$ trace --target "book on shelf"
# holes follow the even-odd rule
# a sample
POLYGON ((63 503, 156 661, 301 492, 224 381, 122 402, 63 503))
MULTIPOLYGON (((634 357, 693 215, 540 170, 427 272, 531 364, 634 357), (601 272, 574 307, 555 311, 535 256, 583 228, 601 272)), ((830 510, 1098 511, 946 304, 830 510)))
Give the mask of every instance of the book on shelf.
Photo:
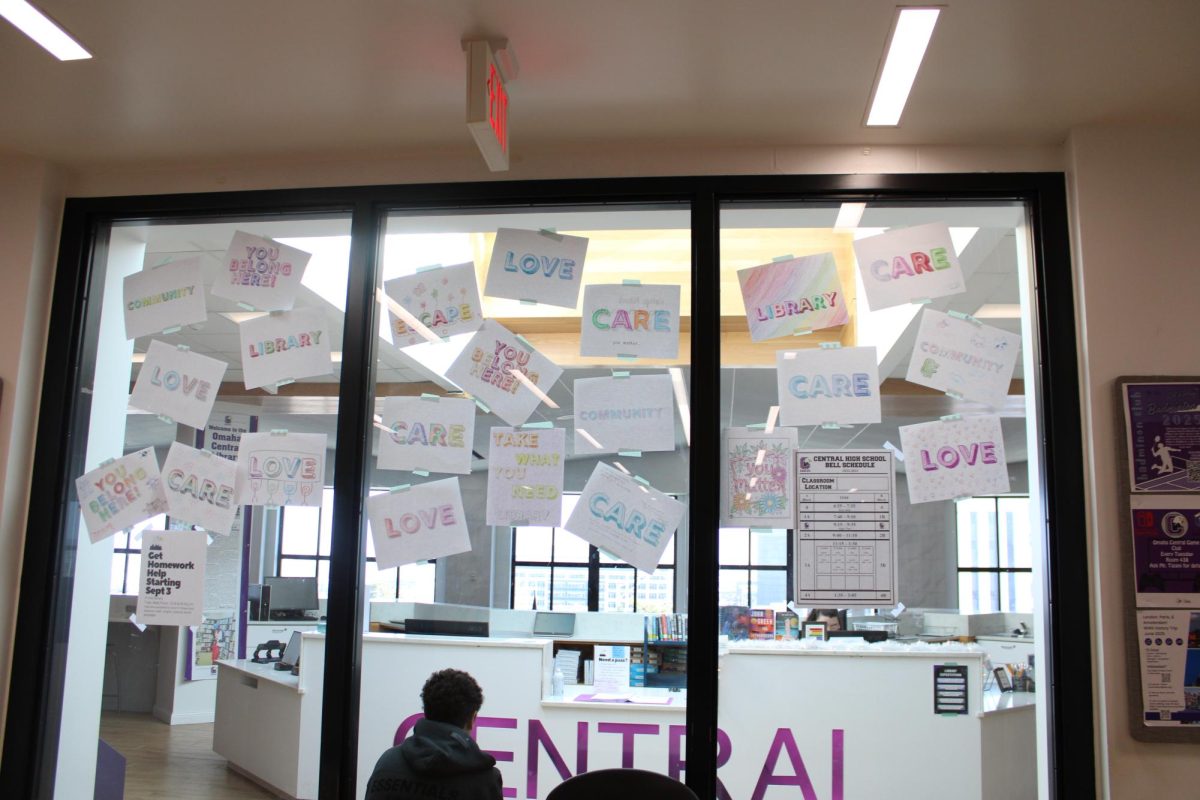
POLYGON ((747 639, 749 634, 749 618, 750 610, 748 606, 734 605, 719 607, 719 634, 727 636, 734 641, 747 639))
POLYGON ((752 608, 749 612, 749 625, 748 638, 752 640, 775 640, 775 612, 770 609, 758 609, 752 608))
POLYGON ((652 615, 644 618, 645 639, 649 642, 676 642, 687 641, 687 614, 664 614, 662 615, 652 615))
POLYGON ((782 611, 775 614, 775 640, 796 640, 800 638, 800 632, 801 628, 798 614, 791 611, 782 611))

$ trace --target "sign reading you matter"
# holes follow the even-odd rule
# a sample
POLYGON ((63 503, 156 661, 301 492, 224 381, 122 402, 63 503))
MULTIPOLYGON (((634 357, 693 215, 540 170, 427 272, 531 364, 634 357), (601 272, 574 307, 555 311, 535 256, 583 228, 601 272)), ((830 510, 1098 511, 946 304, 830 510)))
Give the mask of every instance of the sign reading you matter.
POLYGON ((204 601, 207 535, 199 531, 144 531, 143 536, 143 554, 136 614, 139 624, 171 626, 191 626, 201 624, 204 601))
POLYGON ((966 399, 982 402, 996 408, 1004 404, 1020 347, 1020 336, 997 328, 956 318, 935 309, 925 308, 906 376, 907 381, 958 395, 966 399))
POLYGON ((317 309, 300 309, 295 311, 276 313, 248 320, 240 324, 242 366, 244 382, 247 389, 276 385, 284 381, 330 374, 332 370, 331 349, 324 315, 317 309))
POLYGON ((464 474, 471 473, 475 422, 475 403, 462 398, 392 396, 384 399, 381 418, 386 431, 380 433, 377 464, 379 469, 418 470, 464 474))
POLYGON ((470 551, 471 547, 458 478, 449 478, 416 485, 404 490, 376 495, 367 499, 367 512, 379 570, 470 551))
MULTIPOLYGON (((395 278, 385 282, 384 288, 387 295, 411 314, 423 325, 439 336, 445 336, 477 330, 484 321, 481 307, 474 264, 468 262, 395 278)), ((390 327, 393 342, 398 348, 425 342, 426 338, 410 327, 400 316, 389 310, 390 327)))
POLYGON ((245 505, 283 506, 288 505, 321 506, 325 474, 327 434, 305 434, 281 432, 243 434, 237 460, 237 498, 239 503, 245 505))
POLYGON ((141 336, 157 334, 174 327, 206 322, 207 317, 202 268, 198 258, 188 258, 182 260, 129 275, 123 281, 123 296, 126 337, 131 340, 141 336))
POLYGON ((607 377, 579 379, 574 382, 574 448, 576 454, 615 453, 621 451, 673 451, 676 446, 672 382, 669 374, 653 374, 617 378, 607 377))
POLYGON ((811 331, 845 324, 849 317, 833 253, 823 253, 766 264, 737 271, 751 336, 754 341, 792 335, 798 331, 811 331))
POLYGON ((480 329, 445 373, 445 377, 489 406, 494 413, 510 425, 520 425, 526 422, 541 401, 541 397, 530 389, 527 382, 546 394, 562 374, 562 369, 514 334, 490 319, 480 329))
POLYGON ((728 428, 724 435, 724 469, 722 485, 722 523, 731 526, 792 528, 795 519, 794 488, 792 479, 793 453, 797 445, 797 431, 793 428, 779 428, 769 434, 747 428, 728 428))
POLYGON ((581 286, 588 239, 549 232, 501 228, 497 231, 484 292, 486 296, 530 301, 569 308, 576 307, 581 286))
POLYGON ((236 232, 224 257, 224 268, 219 274, 212 288, 212 295, 238 301, 257 310, 274 311, 286 311, 292 308, 311 254, 266 238, 243 232, 236 232))
POLYGON ((493 427, 490 432, 486 521, 490 525, 531 525, 549 527, 561 525, 561 498, 564 480, 565 432, 562 428, 540 429, 524 429, 493 427))
POLYGON ((777 352, 777 387, 780 406, 780 423, 786 426, 828 424, 868 424, 881 422, 881 409, 876 352, 874 347, 815 349, 777 352))
POLYGON ((152 340, 134 386, 129 403, 134 407, 162 415, 195 428, 203 428, 207 423, 227 367, 226 362, 186 350, 180 350, 157 340, 152 340))
POLYGON ((581 355, 601 357, 633 356, 647 358, 677 358, 679 349, 680 319, 680 287, 672 285, 592 285, 584 287, 581 338, 581 355))
POLYGON ((565 528, 591 544, 649 574, 654 572, 669 541, 682 519, 685 505, 602 462, 596 465, 565 528))
POLYGON ((973 415, 959 420, 939 421, 899 427, 899 431, 907 468, 906 472, 910 502, 915 504, 980 494, 984 495, 1007 494, 1010 486, 1000 419, 997 415, 973 415))
POLYGON ((223 535, 230 535, 238 506, 235 499, 236 475, 235 463, 205 450, 198 450, 178 442, 173 442, 162 469, 169 514, 173 520, 179 520, 200 526, 206 530, 223 535))
POLYGON ((854 241, 854 249, 871 311, 916 301, 957 294, 965 291, 965 281, 947 225, 942 222, 905 228, 854 241))
POLYGON ((164 494, 159 468, 153 448, 145 448, 108 463, 83 475, 76 480, 76 488, 83 518, 92 542, 96 543, 122 530, 167 511, 167 502, 164 494))

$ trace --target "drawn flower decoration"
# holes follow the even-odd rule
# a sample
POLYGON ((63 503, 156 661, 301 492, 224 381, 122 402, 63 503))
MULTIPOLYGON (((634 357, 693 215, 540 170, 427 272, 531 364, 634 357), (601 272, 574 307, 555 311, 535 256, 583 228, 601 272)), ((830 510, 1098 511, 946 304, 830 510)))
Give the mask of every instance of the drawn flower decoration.
POLYGON ((786 509, 786 497, 781 494, 770 493, 763 495, 760 499, 759 504, 762 514, 773 516, 783 513, 786 509))
POLYGON ((787 479, 787 470, 783 467, 776 467, 771 470, 771 474, 773 481, 782 482, 787 479))
POLYGON ((424 295, 427 291, 426 285, 422 282, 417 285, 413 290, 413 293, 419 296, 424 295))

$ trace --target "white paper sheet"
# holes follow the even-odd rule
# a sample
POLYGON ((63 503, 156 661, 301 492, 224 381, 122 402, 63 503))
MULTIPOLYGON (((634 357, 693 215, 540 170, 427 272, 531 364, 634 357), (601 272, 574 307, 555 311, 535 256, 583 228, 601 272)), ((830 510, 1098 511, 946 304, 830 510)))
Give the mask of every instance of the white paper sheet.
POLYGON ((214 455, 210 451, 196 449, 173 441, 162 469, 169 514, 173 520, 181 520, 221 535, 230 535, 238 507, 235 494, 236 480, 236 466, 234 462, 214 455))
POLYGON ((565 458, 565 430, 560 428, 538 429, 522 429, 495 427, 490 430, 488 464, 488 490, 485 521, 490 525, 514 525, 518 524, 551 527, 561 525, 562 496, 565 458))
POLYGON ((777 428, 770 434, 746 428, 729 428, 724 433, 724 455, 721 511, 723 524, 733 527, 769 527, 792 528, 795 518, 793 469, 793 457, 797 444, 797 431, 793 428, 777 428))
POLYGON ((1020 348, 1020 336, 988 325, 977 325, 928 307, 923 312, 905 380, 946 392, 954 392, 966 399, 981 402, 997 408, 1004 404, 1020 348))
POLYGON ((876 351, 874 347, 777 351, 777 386, 780 409, 780 423, 785 426, 816 425, 827 423, 852 424, 868 424, 881 422, 881 406, 876 351))
POLYGON ((1138 610, 1137 640, 1139 647, 1143 713, 1140 720, 1146 727, 1168 727, 1194 725, 1200 722, 1200 648, 1193 647, 1195 632, 1200 631, 1200 612, 1172 610, 1138 610))
POLYGON ((124 320, 127 339, 156 334, 173 327, 203 323, 207 318, 202 266, 199 258, 187 258, 154 268, 148 268, 125 277, 123 284, 124 320))
POLYGON ((680 319, 680 287, 672 285, 615 285, 585 285, 581 326, 581 355, 602 357, 633 356, 644 358, 677 358, 679 349, 680 319))
POLYGON ((138 622, 144 625, 189 626, 201 624, 204 598, 207 549, 207 533, 196 531, 144 531, 143 536, 139 589, 136 614, 138 622))
POLYGON ((227 367, 224 361, 185 350, 180 350, 157 340, 152 340, 134 386, 129 402, 131 406, 165 416, 195 428, 202 428, 206 425, 227 367))
POLYGON ((320 506, 325 480, 326 434, 275 433, 247 433, 242 436, 237 463, 237 497, 240 505, 280 506, 289 505, 320 506))
MULTIPOLYGON (((627 689, 630 685, 630 647, 626 645, 595 645, 594 687, 596 694, 592 697, 601 701, 607 700, 603 693, 627 689)), ((624 700, 628 699, 624 694, 615 697, 624 700)))
POLYGON ((529 300, 544 304, 572 308, 577 307, 588 243, 587 238, 536 231, 501 228, 497 231, 484 292, 485 296, 518 300, 529 300))
POLYGON ((333 370, 328 322, 322 312, 316 309, 299 309, 292 311, 272 314, 248 320, 239 325, 243 377, 246 389, 270 386, 284 381, 331 374, 333 370))
MULTIPOLYGON (((439 337, 477 330, 484 321, 480 300, 474 263, 466 262, 387 280, 384 285, 384 292, 439 337)), ((390 330, 393 342, 398 348, 428 341, 423 335, 409 328, 399 316, 389 309, 390 330)))
POLYGON ((233 237, 224 257, 223 266, 212 288, 212 294, 252 306, 254 310, 285 311, 293 308, 303 275, 311 254, 266 238, 239 231, 233 237))
POLYGON ((792 335, 798 331, 823 329, 845 324, 850 318, 833 253, 822 253, 757 266, 737 271, 751 336, 754 341, 792 335))
POLYGON ((570 518, 565 525, 566 529, 593 545, 647 573, 653 574, 668 543, 683 518, 684 504, 655 489, 643 484, 600 461, 596 466, 586 485, 570 518))
POLYGON ((920 503, 976 495, 1007 494, 1010 488, 1000 417, 993 415, 973 415, 957 420, 929 422, 900 427, 901 446, 904 453, 910 503, 920 503))
POLYGON ((383 426, 389 430, 380 432, 377 458, 379 469, 412 470, 466 474, 471 472, 476 407, 473 401, 457 398, 386 397, 384 401, 381 416, 383 426))
POLYGON ((109 464, 93 469, 76 480, 76 489, 82 515, 92 543, 99 542, 119 531, 167 511, 167 503, 162 484, 159 468, 153 448, 146 448, 117 459, 109 464))
POLYGON ((562 369, 498 323, 488 320, 480 329, 445 373, 445 377, 484 403, 498 416, 510 425, 523 425, 543 400, 512 373, 519 372, 542 392, 548 394, 562 373, 562 369))
POLYGON ((672 451, 676 448, 673 386, 668 374, 653 374, 616 378, 599 378, 577 379, 574 384, 574 450, 576 454, 614 453, 620 451, 672 451))
POLYGON ((947 225, 943 223, 932 223, 895 230, 855 241, 853 245, 870 309, 874 311, 914 301, 958 294, 965 291, 965 281, 947 225))
POLYGON ((470 551, 471 546, 458 478, 448 478, 413 486, 406 490, 372 496, 367 501, 367 511, 379 570, 470 551))

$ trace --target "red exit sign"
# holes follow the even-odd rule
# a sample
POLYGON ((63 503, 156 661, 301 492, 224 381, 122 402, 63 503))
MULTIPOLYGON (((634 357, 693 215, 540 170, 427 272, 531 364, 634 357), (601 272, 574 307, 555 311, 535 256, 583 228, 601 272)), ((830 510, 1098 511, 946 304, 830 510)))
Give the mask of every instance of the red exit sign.
POLYGON ((505 171, 509 168, 508 151, 509 146, 508 127, 509 98, 502 71, 497 65, 490 46, 487 41, 472 41, 465 43, 468 61, 467 102, 467 126, 491 171, 505 171))

